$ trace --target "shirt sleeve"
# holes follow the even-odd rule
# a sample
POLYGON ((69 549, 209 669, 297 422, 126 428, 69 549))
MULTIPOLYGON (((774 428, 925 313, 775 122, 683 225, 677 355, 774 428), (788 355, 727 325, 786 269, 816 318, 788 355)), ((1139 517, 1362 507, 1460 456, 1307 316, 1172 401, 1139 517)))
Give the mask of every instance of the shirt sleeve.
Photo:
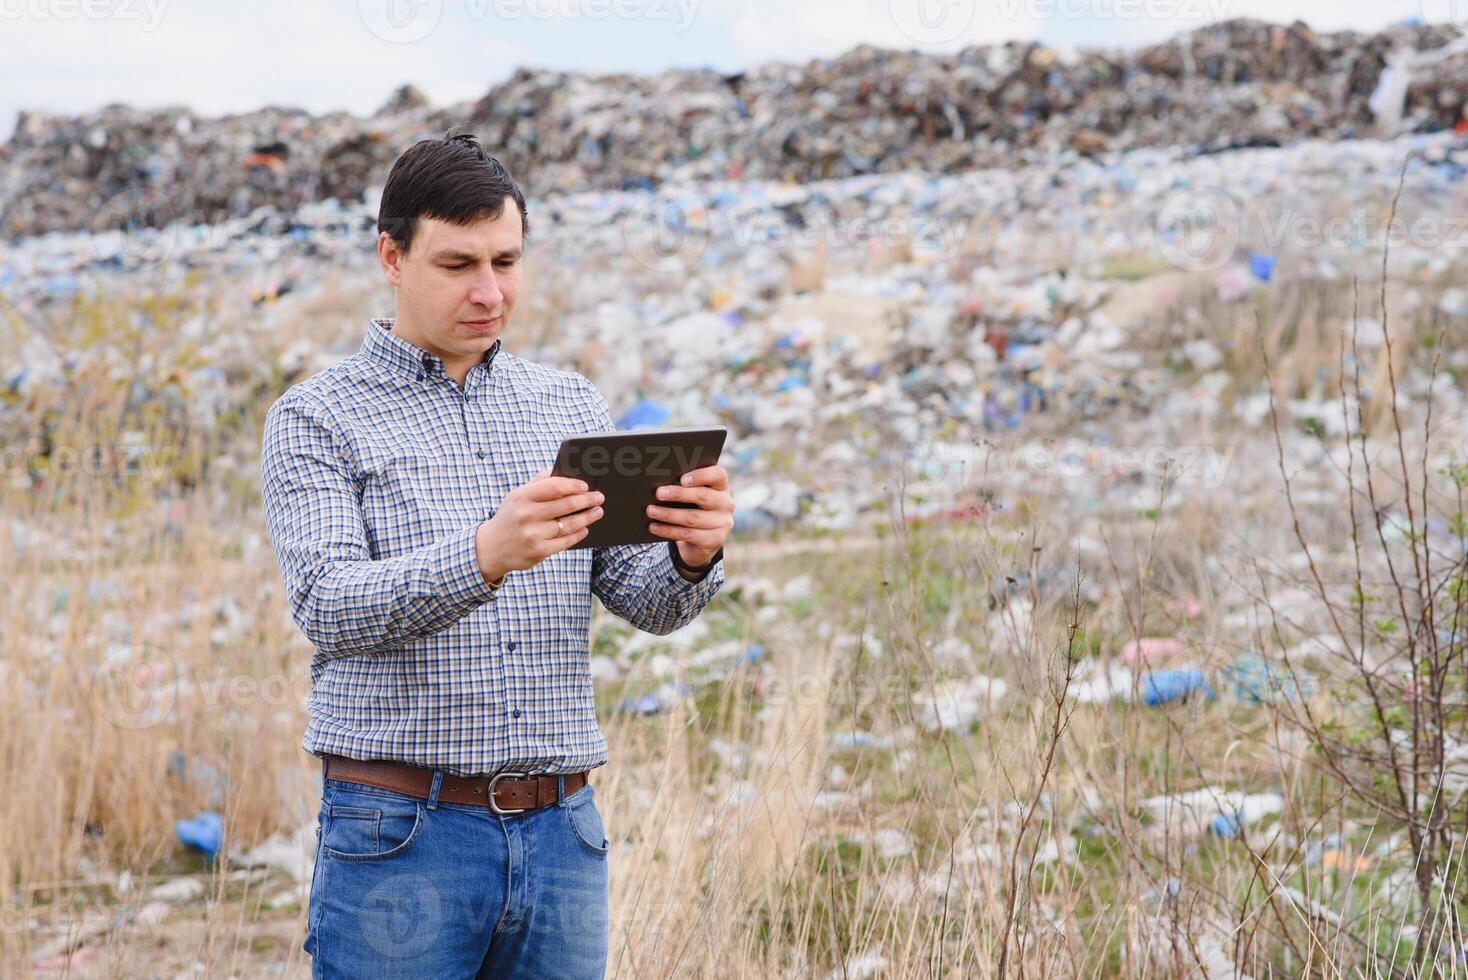
POLYGON ((323 656, 330 659, 380 652, 446 629, 483 604, 497 597, 497 589, 485 581, 477 562, 474 526, 462 529, 414 551, 388 559, 371 560, 359 497, 344 444, 335 438, 330 418, 304 395, 285 395, 266 413, 261 456, 261 486, 265 516, 274 551, 283 574, 288 601, 294 620, 323 656))
MULTIPOLYGON (((724 580, 724 561, 722 557, 697 583, 685 579, 674 566, 666 540, 648 544, 635 544, 593 549, 592 590, 608 610, 645 632, 663 635, 685 626, 699 615, 719 590, 724 580)), ((607 401, 590 381, 581 376, 580 381, 586 390, 593 417, 593 431, 616 432, 607 401)))

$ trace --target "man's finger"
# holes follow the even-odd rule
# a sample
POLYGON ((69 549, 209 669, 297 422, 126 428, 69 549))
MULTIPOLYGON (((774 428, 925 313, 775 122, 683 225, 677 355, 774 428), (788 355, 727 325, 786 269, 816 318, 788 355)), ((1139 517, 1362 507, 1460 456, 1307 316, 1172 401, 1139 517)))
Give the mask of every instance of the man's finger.
POLYGON ((540 501, 553 500, 567 495, 587 492, 589 488, 585 482, 577 478, 546 475, 544 478, 538 478, 526 484, 529 500, 540 501))
POLYGON ((700 508, 710 510, 730 509, 723 505, 732 499, 726 491, 705 487, 683 487, 673 485, 659 488, 656 495, 660 502, 676 501, 693 503, 700 508))
POLYGON ((601 506, 603 501, 597 499, 599 494, 596 490, 589 492, 560 497, 546 502, 537 503, 531 512, 537 519, 552 520, 583 512, 597 506, 601 506))
POLYGON ((684 486, 708 486, 712 488, 722 490, 728 488, 728 473, 721 465, 715 465, 694 470, 684 475, 680 480, 680 484, 684 486))
POLYGON ((649 506, 647 512, 649 519, 656 523, 702 529, 707 529, 722 526, 726 518, 718 512, 683 508, 662 508, 655 506, 649 506))

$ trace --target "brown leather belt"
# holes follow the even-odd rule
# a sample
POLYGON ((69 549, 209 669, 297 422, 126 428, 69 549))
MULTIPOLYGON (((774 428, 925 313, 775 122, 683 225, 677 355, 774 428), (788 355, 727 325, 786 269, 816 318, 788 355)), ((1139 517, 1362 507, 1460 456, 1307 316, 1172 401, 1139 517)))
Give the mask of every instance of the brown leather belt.
MULTIPOLYGON (((445 773, 442 778, 438 799, 443 802, 486 806, 493 812, 507 814, 534 810, 558 802, 558 779, 564 779, 564 794, 569 795, 587 784, 587 772, 532 775, 513 772, 500 772, 493 776, 465 777, 445 773)), ((364 761, 325 754, 322 758, 326 778, 361 784, 426 799, 430 796, 434 769, 383 760, 364 761)))

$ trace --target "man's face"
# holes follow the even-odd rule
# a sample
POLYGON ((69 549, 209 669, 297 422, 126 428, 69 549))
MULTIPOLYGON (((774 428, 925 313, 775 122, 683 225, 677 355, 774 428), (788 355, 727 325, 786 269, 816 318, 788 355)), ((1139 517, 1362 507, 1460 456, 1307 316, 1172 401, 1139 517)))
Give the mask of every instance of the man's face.
POLYGON ((522 264, 522 221, 516 204, 507 197, 499 217, 461 226, 430 218, 421 218, 409 252, 405 256, 386 232, 379 236, 379 256, 388 281, 397 288, 397 325, 393 331, 447 362, 477 361, 494 343, 507 326, 517 298, 522 264))

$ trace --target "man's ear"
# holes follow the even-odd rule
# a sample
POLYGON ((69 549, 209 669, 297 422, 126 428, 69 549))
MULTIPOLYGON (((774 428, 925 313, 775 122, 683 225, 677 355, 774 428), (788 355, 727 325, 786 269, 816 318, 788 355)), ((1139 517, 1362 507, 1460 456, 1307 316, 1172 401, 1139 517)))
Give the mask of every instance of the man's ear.
POLYGON ((395 287, 400 284, 401 276, 401 264, 405 256, 398 244, 388 232, 384 231, 379 233, 378 246, 378 252, 380 264, 389 283, 395 287))

